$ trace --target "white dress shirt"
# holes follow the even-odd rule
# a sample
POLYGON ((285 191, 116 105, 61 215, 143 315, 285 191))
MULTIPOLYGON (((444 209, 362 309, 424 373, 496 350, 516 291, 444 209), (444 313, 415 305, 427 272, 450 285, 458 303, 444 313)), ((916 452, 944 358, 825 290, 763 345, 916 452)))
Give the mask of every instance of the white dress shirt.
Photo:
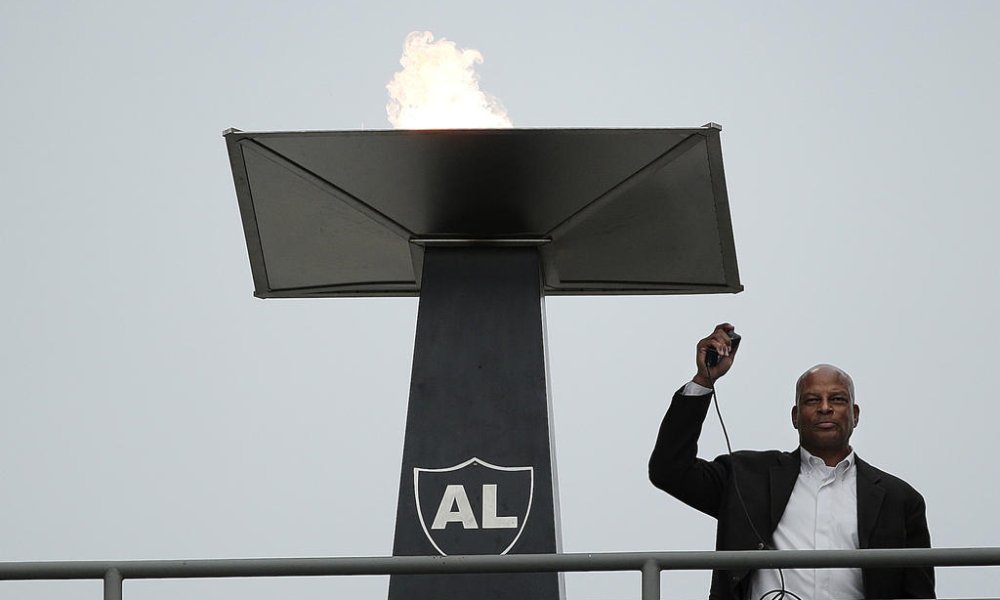
MULTIPOLYGON (((857 492, 855 457, 853 452, 834 467, 827 466, 823 460, 800 448, 801 458, 799 474, 786 507, 773 536, 773 546, 779 550, 801 550, 858 549, 857 492)), ((804 600, 841 600, 862 599, 864 595, 861 568, 841 568, 837 569, 783 569, 785 590, 795 593, 804 600)), ((782 589, 777 569, 762 569, 753 573, 750 600, 758 600, 769 591, 782 589)))
MULTIPOLYGON (((827 466, 823 460, 800 448, 800 471, 787 504, 773 536, 773 545, 777 550, 855 549, 859 547, 857 516, 857 484, 854 451, 834 467, 827 466)), ((862 599, 864 595, 861 569, 855 568, 835 569, 782 569, 785 590, 795 593, 804 600, 845 600, 862 599)), ((749 600, 758 600, 770 591, 782 589, 778 571, 774 569, 761 569, 752 574, 749 600)), ((703 395, 713 391, 690 381, 682 391, 682 395, 703 395)), ((774 598, 777 594, 769 594, 769 598, 774 598)))

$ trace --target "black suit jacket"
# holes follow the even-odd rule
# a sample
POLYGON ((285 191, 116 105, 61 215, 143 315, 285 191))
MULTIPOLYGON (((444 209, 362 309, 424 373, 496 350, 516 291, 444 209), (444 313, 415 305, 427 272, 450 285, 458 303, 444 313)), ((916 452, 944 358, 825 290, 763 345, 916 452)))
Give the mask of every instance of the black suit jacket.
MULTIPOLYGON (((697 443, 710 403, 711 395, 682 397, 677 392, 663 420, 649 464, 649 476, 653 484, 685 503, 717 519, 716 550, 749 550, 761 548, 760 537, 770 548, 774 530, 778 525, 799 473, 800 455, 798 451, 742 451, 707 461, 697 457, 697 443), (742 494, 746 507, 746 513, 737 495, 742 494)), ((903 480, 877 469, 856 456, 859 545, 863 548, 931 547, 922 496, 903 480)), ((935 598, 933 568, 887 569, 862 569, 865 598, 935 598)), ((718 570, 713 573, 710 598, 721 600, 742 600, 746 595, 750 579, 748 570, 718 570)))

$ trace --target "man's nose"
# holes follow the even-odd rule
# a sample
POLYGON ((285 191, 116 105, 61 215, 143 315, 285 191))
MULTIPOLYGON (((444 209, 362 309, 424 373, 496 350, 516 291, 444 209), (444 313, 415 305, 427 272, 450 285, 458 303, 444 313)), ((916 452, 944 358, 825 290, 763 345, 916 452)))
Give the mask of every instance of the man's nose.
POLYGON ((823 399, 819 407, 819 412, 828 413, 832 412, 832 407, 827 399, 823 399))

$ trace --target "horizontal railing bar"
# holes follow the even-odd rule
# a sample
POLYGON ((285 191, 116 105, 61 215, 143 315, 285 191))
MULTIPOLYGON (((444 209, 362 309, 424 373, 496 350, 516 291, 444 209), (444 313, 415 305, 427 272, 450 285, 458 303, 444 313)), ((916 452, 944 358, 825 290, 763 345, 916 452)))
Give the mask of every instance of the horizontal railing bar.
POLYGON ((209 578, 474 573, 614 571, 641 571, 650 560, 662 570, 697 570, 720 569, 955 566, 1000 566, 1000 547, 984 548, 884 549, 793 551, 698 551, 493 555, 364 557, 211 559, 181 560, 5 562, 0 562, 0 580, 103 579, 109 570, 115 569, 126 579, 209 578))

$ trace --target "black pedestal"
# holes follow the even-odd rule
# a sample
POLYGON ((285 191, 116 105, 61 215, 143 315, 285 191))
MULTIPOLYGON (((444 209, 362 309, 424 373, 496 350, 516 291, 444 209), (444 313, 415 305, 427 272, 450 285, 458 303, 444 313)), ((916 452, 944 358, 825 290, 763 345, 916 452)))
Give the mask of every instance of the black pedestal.
MULTIPOLYGON (((430 555, 552 553, 560 549, 544 343, 543 308, 539 254, 536 248, 429 248, 425 250, 395 531, 393 555, 430 555)), ((549 573, 477 575, 395 575, 390 578, 389 600, 561 599, 561 575, 549 573)))

